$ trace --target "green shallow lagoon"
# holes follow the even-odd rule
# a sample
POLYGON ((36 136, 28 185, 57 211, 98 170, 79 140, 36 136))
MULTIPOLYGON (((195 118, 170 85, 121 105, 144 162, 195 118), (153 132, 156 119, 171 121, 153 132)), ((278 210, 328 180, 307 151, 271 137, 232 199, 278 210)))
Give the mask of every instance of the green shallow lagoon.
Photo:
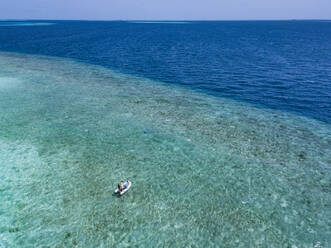
POLYGON ((177 86, 170 86, 163 83, 116 73, 108 69, 64 59, 8 53, 0 53, 0 247, 285 247, 329 247, 331 242, 331 197, 330 192, 331 132, 330 125, 315 120, 277 111, 261 109, 227 99, 217 98, 177 86), (132 189, 120 199, 112 195, 117 183, 123 179, 130 179, 133 183, 132 189))

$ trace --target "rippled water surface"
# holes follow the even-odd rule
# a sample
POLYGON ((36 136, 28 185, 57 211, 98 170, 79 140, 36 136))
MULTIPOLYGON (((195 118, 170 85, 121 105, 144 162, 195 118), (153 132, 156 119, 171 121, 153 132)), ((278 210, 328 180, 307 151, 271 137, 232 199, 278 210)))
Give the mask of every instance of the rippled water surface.
POLYGON ((135 245, 141 247, 205 247, 210 246, 239 247, 311 247, 315 245, 328 248, 330 241, 330 126, 317 121, 276 111, 262 110, 240 103, 199 93, 180 87, 117 73, 104 68, 55 58, 1 53, 0 58, 0 164, 1 168, 0 193, 0 246, 5 247, 123 247, 135 245), (133 182, 132 190, 121 198, 113 196, 113 191, 119 181, 126 178, 133 182))
POLYGON ((89 22, 58 22, 51 26, 0 26, 0 140, 0 247, 238 247, 331 247, 331 206, 330 51, 330 22, 189 22, 184 25, 176 23, 89 22), (112 195, 117 183, 125 179, 131 180, 133 185, 129 192, 120 198, 112 195))
POLYGON ((313 21, 203 22, 150 22, 146 23, 124 22, 75 22, 65 21, 59 22, 49 21, 57 24, 48 26, 0 27, 0 50, 73 58, 89 63, 101 65, 118 71, 165 82, 179 84, 215 95, 251 103, 257 106, 287 111, 331 123, 331 22, 313 21))

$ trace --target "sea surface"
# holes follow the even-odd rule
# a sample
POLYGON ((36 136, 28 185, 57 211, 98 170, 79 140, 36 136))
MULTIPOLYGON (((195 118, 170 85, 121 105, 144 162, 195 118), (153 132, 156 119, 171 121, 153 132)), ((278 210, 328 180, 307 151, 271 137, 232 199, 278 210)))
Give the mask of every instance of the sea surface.
POLYGON ((331 247, 331 22, 317 21, 154 22, 150 21, 85 22, 80 21, 0 21, 0 247, 292 247, 331 247), (132 189, 122 197, 116 197, 113 192, 118 182, 125 179, 132 180, 132 189))
MULTIPOLYGON (((244 101, 258 106, 291 112, 331 123, 331 22, 319 21, 302 21, 198 22, 57 22, 56 25, 46 26, 47 22, 34 21, 36 22, 0 22, 0 51, 5 51, 63 57, 103 66, 120 72, 169 83, 183 85, 206 92, 213 95, 244 101)), ((51 20, 48 24, 55 24, 51 20)))

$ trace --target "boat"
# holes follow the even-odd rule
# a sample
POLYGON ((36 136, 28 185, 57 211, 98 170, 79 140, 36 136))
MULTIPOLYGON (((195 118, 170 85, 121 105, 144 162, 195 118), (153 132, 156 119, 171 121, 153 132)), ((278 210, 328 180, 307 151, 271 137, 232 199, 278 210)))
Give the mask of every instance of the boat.
POLYGON ((121 191, 120 192, 118 188, 115 189, 115 193, 117 194, 117 193, 121 195, 125 194, 130 188, 132 184, 130 181, 127 181, 123 184, 127 185, 127 189, 126 187, 125 189, 121 191))

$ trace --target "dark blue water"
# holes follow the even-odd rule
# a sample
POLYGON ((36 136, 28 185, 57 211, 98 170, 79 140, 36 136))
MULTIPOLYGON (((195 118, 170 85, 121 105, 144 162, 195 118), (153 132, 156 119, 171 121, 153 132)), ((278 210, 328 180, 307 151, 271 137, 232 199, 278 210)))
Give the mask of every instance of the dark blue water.
POLYGON ((331 124, 331 22, 321 21, 281 21, 237 22, 190 22, 185 24, 117 22, 92 22, 56 21, 56 25, 30 26, 0 26, 0 51, 7 51, 67 57, 105 66, 123 72, 171 83, 181 84, 219 96, 245 101, 259 106, 287 111, 317 119, 331 124))

